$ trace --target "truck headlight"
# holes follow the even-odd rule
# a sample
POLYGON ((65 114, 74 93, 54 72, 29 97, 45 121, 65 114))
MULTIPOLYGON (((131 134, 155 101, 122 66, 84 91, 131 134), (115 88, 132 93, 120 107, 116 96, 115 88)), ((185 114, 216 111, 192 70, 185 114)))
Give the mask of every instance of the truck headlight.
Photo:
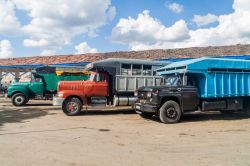
POLYGON ((147 92, 147 97, 150 98, 152 97, 152 93, 151 92, 147 92))
POLYGON ((58 95, 58 97, 63 97, 63 93, 61 92, 59 92, 58 95))
POLYGON ((139 96, 138 95, 138 91, 135 91, 134 94, 135 97, 139 96))

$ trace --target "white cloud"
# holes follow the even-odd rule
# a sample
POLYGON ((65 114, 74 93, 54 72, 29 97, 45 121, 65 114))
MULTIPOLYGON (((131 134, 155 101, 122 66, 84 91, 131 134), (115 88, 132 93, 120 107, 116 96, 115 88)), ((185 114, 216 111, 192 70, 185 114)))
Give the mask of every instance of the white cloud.
POLYGON ((234 0, 233 9, 234 10, 231 14, 223 15, 218 16, 218 25, 214 27, 210 28, 198 28, 194 30, 188 29, 185 21, 181 20, 176 22, 173 26, 167 27, 164 25, 157 19, 150 16, 148 11, 139 14, 137 19, 132 18, 130 17, 127 19, 122 18, 118 23, 112 30, 112 40, 119 43, 126 44, 132 50, 141 50, 159 48, 165 49, 170 48, 180 48, 184 47, 205 46, 227 45, 238 44, 250 44, 250 3, 248 3, 248 0, 234 0))
POLYGON ((26 39, 23 41, 23 45, 27 47, 45 47, 49 45, 49 42, 47 40, 43 39, 37 40, 26 39))
POLYGON ((0 0, 0 34, 5 35, 16 35, 19 31, 19 29, 21 26, 19 22, 17 17, 15 15, 15 5, 11 2, 13 1, 0 0))
POLYGON ((79 54, 92 53, 97 53, 98 52, 96 48, 91 48, 88 44, 87 42, 84 42, 80 43, 81 44, 75 46, 75 50, 76 50, 75 54, 79 54))
POLYGON ((181 13, 183 11, 184 7, 183 5, 176 3, 166 3, 165 6, 171 11, 175 13, 181 13))
POLYGON ((10 42, 11 41, 5 40, 0 40, 0 58, 8 58, 12 56, 13 55, 12 50, 12 46, 10 42))
POLYGON ((28 37, 23 41, 23 45, 27 47, 37 47, 43 50, 42 54, 54 53, 58 50, 62 49, 63 45, 71 44, 71 40, 75 37, 80 35, 87 34, 93 37, 97 36, 95 30, 102 26, 115 17, 116 12, 116 8, 113 6, 111 6, 111 0, 70 0, 72 1, 64 0, 42 0, 44 1, 36 0, 13 0, 14 4, 15 4, 17 9, 25 11, 30 16, 31 20, 28 24, 23 26, 22 30, 28 37))
POLYGON ((170 27, 167 27, 163 25, 160 21, 154 18, 149 15, 150 14, 148 10, 146 10, 141 13, 140 13, 136 19, 130 17, 127 19, 120 19, 120 20, 117 25, 113 28, 112 33, 112 41, 124 44, 129 44, 130 48, 133 50, 137 47, 136 45, 140 44, 153 45, 154 43, 161 42, 175 42, 182 41, 189 38, 188 29, 186 24, 184 20, 180 20, 170 27))
POLYGON ((245 11, 249 11, 250 9, 250 7, 249 0, 234 0, 233 7, 233 9, 237 12, 245 11))
POLYGON ((212 23, 218 22, 218 17, 215 15, 208 13, 208 14, 203 16, 199 15, 194 15, 193 19, 191 20, 196 23, 197 27, 198 25, 199 27, 208 25, 212 23))
POLYGON ((190 35, 191 37, 188 44, 192 46, 198 46, 219 45, 223 45, 240 44, 238 43, 245 44, 249 44, 250 42, 250 28, 249 30, 250 22, 250 4, 245 2, 247 1, 245 0, 235 0, 233 5, 233 9, 234 9, 233 13, 225 15, 220 15, 218 18, 218 26, 211 28, 202 28, 195 30, 190 31, 190 35))

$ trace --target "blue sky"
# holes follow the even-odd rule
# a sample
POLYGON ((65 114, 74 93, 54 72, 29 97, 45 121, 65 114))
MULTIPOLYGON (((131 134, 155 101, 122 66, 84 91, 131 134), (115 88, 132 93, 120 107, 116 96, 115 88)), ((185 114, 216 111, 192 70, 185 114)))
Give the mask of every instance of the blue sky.
POLYGON ((82 1, 76 0, 69 1, 65 0, 58 0, 54 1, 46 0, 42 1, 36 0, 31 1, 27 0, 0 0, 0 58, 25 56, 44 55, 88 53, 136 50, 177 48, 199 46, 240 44, 246 44, 250 42, 250 32, 247 27, 249 25, 250 9, 248 0, 223 0, 210 2, 212 0, 156 0, 86 0, 82 1))

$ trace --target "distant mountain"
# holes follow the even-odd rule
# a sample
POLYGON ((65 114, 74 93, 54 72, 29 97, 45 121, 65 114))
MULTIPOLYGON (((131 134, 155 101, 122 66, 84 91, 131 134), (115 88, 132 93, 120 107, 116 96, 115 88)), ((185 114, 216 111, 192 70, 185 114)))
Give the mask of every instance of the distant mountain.
POLYGON ((98 53, 91 54, 73 55, 62 55, 46 56, 42 56, 24 57, 18 58, 0 59, 0 65, 12 65, 35 64, 54 64, 65 63, 88 62, 92 62, 103 59, 110 58, 120 58, 151 59, 162 59, 181 58, 198 57, 211 56, 234 55, 250 55, 250 44, 245 45, 237 44, 239 45, 223 46, 199 47, 186 48, 174 49, 159 49, 155 50, 137 51, 118 52, 98 53))

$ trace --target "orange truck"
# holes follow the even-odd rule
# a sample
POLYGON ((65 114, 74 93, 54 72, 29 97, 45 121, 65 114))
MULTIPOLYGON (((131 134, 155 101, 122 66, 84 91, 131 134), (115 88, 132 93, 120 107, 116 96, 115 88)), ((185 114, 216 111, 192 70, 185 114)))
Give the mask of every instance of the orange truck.
POLYGON ((108 107, 117 108, 121 106, 131 108, 137 99, 134 95, 134 91, 140 87, 145 86, 154 86, 161 85, 164 81, 163 77, 156 75, 155 70, 168 64, 167 62, 148 60, 127 59, 117 58, 111 58, 91 63, 86 66, 86 70, 92 71, 91 75, 88 80, 84 81, 62 81, 58 83, 58 91, 57 95, 53 99, 53 105, 58 105, 62 106, 62 109, 65 114, 70 116, 74 115, 78 115, 82 110, 83 106, 87 109, 91 106, 92 108, 98 104, 100 110, 100 105, 104 107, 108 107))

